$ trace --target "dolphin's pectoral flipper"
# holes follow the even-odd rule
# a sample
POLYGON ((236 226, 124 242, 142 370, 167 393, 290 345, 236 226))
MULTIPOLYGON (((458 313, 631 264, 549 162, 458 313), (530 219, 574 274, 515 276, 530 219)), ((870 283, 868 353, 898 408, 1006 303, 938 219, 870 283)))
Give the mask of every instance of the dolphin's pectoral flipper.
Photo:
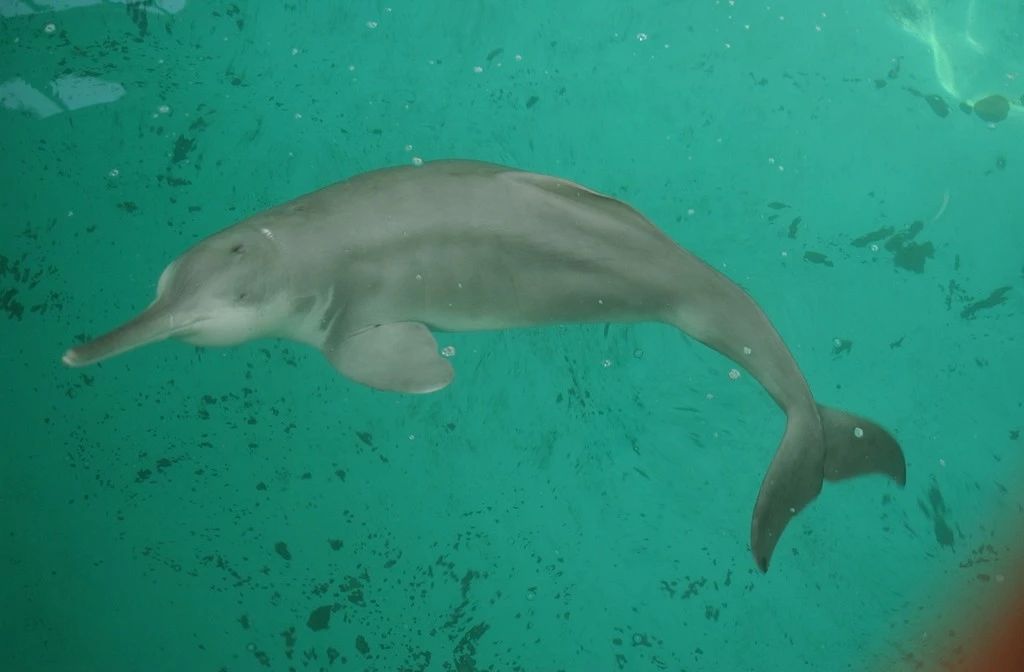
POLYGON ((789 520, 815 498, 821 489, 823 480, 835 481, 873 473, 887 475, 901 485, 905 484, 906 476, 905 460, 898 443, 885 429, 870 421, 838 409, 817 405, 817 414, 810 410, 794 410, 788 419, 786 433, 764 479, 755 505, 751 533, 751 547, 759 569, 766 572, 772 552, 789 520))
POLYGON ((437 343, 430 331, 424 324, 416 322, 398 322, 374 326, 347 337, 330 336, 322 347, 323 354, 341 374, 360 383, 382 390, 412 393, 428 393, 442 389, 451 382, 455 372, 449 362, 439 354, 437 343))

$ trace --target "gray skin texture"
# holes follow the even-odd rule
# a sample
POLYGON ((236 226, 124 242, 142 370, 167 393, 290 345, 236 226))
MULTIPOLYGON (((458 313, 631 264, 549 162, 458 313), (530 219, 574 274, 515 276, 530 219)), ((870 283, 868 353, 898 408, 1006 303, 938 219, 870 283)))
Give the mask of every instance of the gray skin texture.
POLYGON ((63 362, 82 367, 140 346, 172 337, 199 345, 229 345, 266 337, 286 338, 316 346, 342 375, 374 388, 423 394, 446 387, 455 375, 448 360, 440 355, 431 331, 492 330, 560 323, 657 321, 670 324, 736 362, 759 381, 787 416, 786 431, 763 481, 752 515, 751 548, 758 567, 765 571, 786 523, 819 494, 823 481, 879 472, 903 485, 906 465, 899 445, 885 429, 864 418, 817 404, 791 353, 755 301, 737 285, 682 248, 630 206, 563 179, 477 162, 453 160, 386 169, 361 174, 251 217, 196 244, 163 271, 153 304, 121 327, 64 353, 63 362))

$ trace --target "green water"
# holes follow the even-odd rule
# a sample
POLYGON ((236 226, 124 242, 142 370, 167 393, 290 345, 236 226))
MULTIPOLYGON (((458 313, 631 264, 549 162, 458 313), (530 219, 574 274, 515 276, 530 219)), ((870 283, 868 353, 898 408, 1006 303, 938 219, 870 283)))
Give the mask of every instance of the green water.
POLYGON ((658 1, 264 2, 4 0, 0 3, 0 300, 3 430, 0 483, 0 670, 246 670, 848 670, 914 668, 926 643, 947 640, 934 619, 984 602, 1000 585, 994 569, 1011 560, 1024 522, 1024 349, 1021 338, 1024 306, 1024 8, 1020 2, 680 2, 658 1), (630 202, 677 240, 743 285, 772 317, 821 401, 863 413, 891 428, 904 446, 910 475, 904 490, 877 476, 833 485, 786 530, 768 575, 757 572, 748 548, 750 511, 785 420, 755 380, 728 376, 734 364, 663 325, 578 325, 495 333, 440 334, 439 345, 455 347, 456 382, 437 395, 403 396, 373 391, 343 379, 306 346, 271 341, 220 350, 164 342, 83 370, 60 366, 63 349, 122 322, 151 301, 161 269, 194 241, 259 210, 368 169, 447 157, 481 159, 563 176, 630 202), (986 123, 969 106, 993 93, 1010 103, 1006 120, 986 123))

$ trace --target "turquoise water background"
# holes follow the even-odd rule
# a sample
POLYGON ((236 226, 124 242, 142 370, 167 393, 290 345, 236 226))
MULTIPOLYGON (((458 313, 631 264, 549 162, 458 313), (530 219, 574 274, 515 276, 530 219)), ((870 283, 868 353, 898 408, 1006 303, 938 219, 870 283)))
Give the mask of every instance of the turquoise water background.
POLYGON ((0 481, 0 668, 14 671, 93 670, 848 670, 912 668, 950 635, 938 619, 968 612, 996 592, 1024 525, 1024 320, 1024 9, 1020 3, 942 2, 570 2, 119 2, 0 1, 0 292, 4 410, 0 481), (782 434, 784 417, 753 379, 728 376, 734 364, 665 326, 577 325, 494 333, 440 334, 439 344, 455 346, 456 383, 433 396, 402 396, 370 390, 338 377, 315 350, 278 341, 217 350, 164 342, 83 370, 60 365, 64 348, 119 324, 150 302, 162 268, 193 242, 252 213, 367 169, 449 157, 481 159, 563 176, 625 200, 756 297, 786 339, 820 400, 873 418, 895 431, 908 458, 908 485, 901 490, 879 476, 833 485, 789 526, 767 575, 757 572, 748 548, 750 512, 765 469, 782 434), (1012 101, 1007 120, 986 123, 969 106, 990 93, 1012 101))

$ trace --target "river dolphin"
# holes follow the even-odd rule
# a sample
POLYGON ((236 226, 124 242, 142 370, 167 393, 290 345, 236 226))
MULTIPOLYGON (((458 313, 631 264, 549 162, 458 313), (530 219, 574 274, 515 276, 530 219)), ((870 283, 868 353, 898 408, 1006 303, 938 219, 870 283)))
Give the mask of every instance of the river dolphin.
POLYGON ((787 416, 786 431, 764 478, 753 510, 750 545, 757 565, 764 572, 786 523, 818 495, 824 481, 877 472, 905 484, 905 461, 898 443, 886 430, 865 418, 817 404, 794 358, 765 314, 743 289, 681 247, 629 205, 564 179, 481 162, 453 160, 369 171, 253 216, 199 242, 166 267, 159 279, 155 300, 136 317, 105 335, 67 350, 62 362, 75 367, 91 364, 146 344, 173 337, 201 346, 225 346, 265 337, 285 338, 315 346, 343 376, 376 389, 425 394, 445 388, 453 379, 452 363, 440 353, 432 331, 492 330, 576 322, 663 322, 674 326, 744 367, 766 390, 787 416))

